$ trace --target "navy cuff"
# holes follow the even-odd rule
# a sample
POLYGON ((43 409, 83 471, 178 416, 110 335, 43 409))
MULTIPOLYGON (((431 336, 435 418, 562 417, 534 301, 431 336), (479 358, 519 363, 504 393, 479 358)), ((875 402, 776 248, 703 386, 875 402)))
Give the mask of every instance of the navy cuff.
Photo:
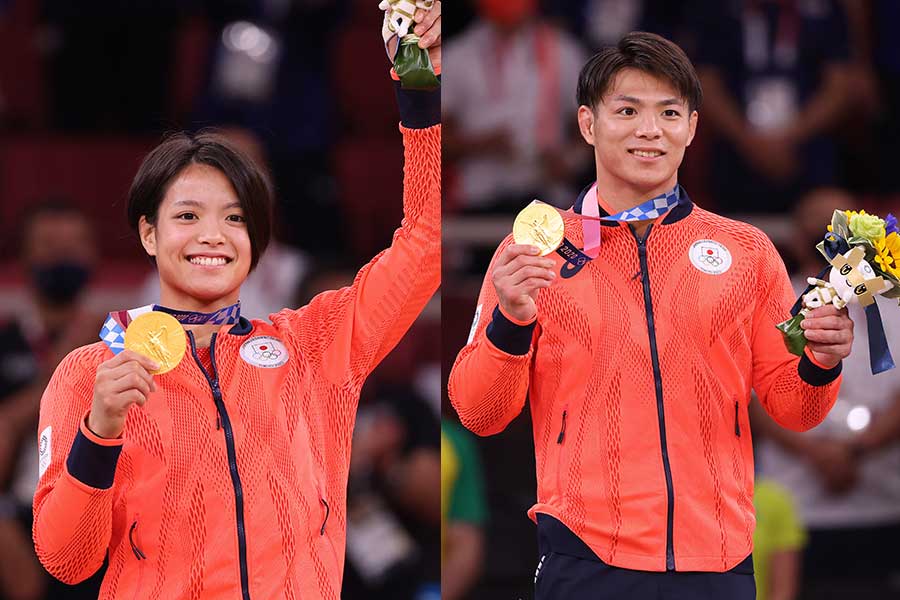
POLYGON ((91 487, 99 489, 107 489, 112 487, 118 459, 122 449, 123 445, 107 446, 97 444, 88 439, 79 429, 71 447, 66 463, 69 473, 79 481, 91 487))
POLYGON ((815 364, 804 352, 798 365, 798 372, 801 379, 808 384, 814 386, 823 386, 831 383, 841 374, 842 368, 842 362, 840 362, 834 367, 830 369, 825 369, 815 364))
POLYGON ((536 325, 536 321, 526 325, 520 325, 512 322, 503 314, 497 305, 493 311, 491 323, 487 326, 486 333, 489 340, 499 349, 509 354, 516 355, 523 355, 527 354, 531 346, 532 335, 536 325))
MULTIPOLYGON (((394 81, 401 122, 404 127, 412 129, 423 129, 441 123, 441 87, 428 91, 403 89, 399 81, 394 81)), ((438 76, 439 82, 442 76, 438 76)))

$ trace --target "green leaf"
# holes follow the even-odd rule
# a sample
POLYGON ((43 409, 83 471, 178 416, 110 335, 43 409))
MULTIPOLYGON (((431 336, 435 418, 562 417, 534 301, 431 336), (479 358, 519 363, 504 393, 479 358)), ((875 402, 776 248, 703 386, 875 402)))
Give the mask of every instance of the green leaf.
POLYGON ((846 239, 850 236, 849 222, 847 217, 843 210, 835 210, 833 214, 831 223, 834 234, 835 233, 846 239))
POLYGON ((418 37, 414 35, 406 35, 401 42, 394 63, 394 69, 400 79, 401 87, 405 89, 422 90, 432 90, 440 87, 440 82, 436 76, 427 50, 418 46, 418 37))
POLYGON ((807 341, 800 325, 804 318, 803 313, 798 313, 797 315, 775 326, 781 331, 786 346, 789 352, 802 357, 807 341))

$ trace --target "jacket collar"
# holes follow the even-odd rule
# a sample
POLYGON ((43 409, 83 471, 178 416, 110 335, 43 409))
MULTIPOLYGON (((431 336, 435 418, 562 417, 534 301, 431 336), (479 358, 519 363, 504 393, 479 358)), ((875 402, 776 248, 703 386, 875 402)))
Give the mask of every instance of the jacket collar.
MULTIPOLYGON (((682 220, 692 212, 694 205, 684 188, 678 183, 679 201, 662 220, 662 224, 670 224, 682 220)), ((578 214, 582 214, 582 208, 585 198, 593 183, 590 183, 580 192, 573 207, 574 212, 578 214)), ((615 227, 619 224, 612 221, 601 221, 601 225, 615 227)), ((598 206, 600 216, 609 216, 609 214, 602 206, 598 206)))
POLYGON ((251 322, 247 319, 241 315, 238 322, 231 327, 228 331, 229 334, 236 335, 247 335, 253 330, 253 326, 251 322))

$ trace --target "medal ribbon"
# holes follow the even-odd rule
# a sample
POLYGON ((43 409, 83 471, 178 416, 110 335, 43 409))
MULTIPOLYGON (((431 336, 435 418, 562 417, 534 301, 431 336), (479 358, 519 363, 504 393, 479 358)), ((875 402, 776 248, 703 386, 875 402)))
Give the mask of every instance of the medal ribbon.
POLYGON ((580 249, 565 237, 557 252, 568 263, 561 272, 563 277, 571 277, 576 273, 588 262, 598 256, 601 244, 601 221, 624 222, 635 222, 655 219, 666 214, 679 203, 680 197, 677 184, 670 191, 648 200, 634 207, 609 216, 600 216, 597 198, 597 183, 595 182, 585 195, 581 215, 570 211, 563 212, 563 218, 576 218, 581 219, 584 239, 584 249, 580 249))
POLYGON ((601 221, 628 222, 635 222, 655 219, 666 213, 678 204, 679 198, 677 185, 670 191, 646 201, 635 207, 609 216, 601 217, 599 213, 599 203, 597 199, 597 183, 595 182, 586 194, 582 208, 582 215, 593 218, 583 220, 582 225, 584 236, 584 252, 593 259, 598 255, 601 243, 601 221))
POLYGON ((240 318, 240 301, 232 305, 210 313, 177 310, 154 304, 127 310, 114 311, 109 314, 100 331, 99 337, 109 348, 113 354, 117 354, 124 350, 124 333, 131 321, 140 315, 152 311, 159 311, 172 315, 176 320, 185 325, 210 324, 228 324, 237 323, 240 318))

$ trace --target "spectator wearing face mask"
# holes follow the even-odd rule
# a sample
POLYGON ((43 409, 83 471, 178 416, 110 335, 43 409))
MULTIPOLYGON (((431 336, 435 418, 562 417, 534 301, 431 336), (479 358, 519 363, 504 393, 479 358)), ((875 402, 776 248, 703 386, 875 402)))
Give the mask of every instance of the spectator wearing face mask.
POLYGON ((45 573, 39 564, 31 540, 31 505, 38 474, 38 450, 32 433, 36 428, 41 394, 57 364, 72 349, 95 340, 102 323, 101 316, 88 313, 82 305, 82 298, 97 261, 97 251, 88 217, 74 206, 62 200, 48 200, 31 207, 25 214, 21 224, 20 260, 27 277, 28 302, 13 313, 0 316, 0 485, 0 600, 18 600, 96 598, 99 581, 90 580, 78 586, 64 586, 45 573))

